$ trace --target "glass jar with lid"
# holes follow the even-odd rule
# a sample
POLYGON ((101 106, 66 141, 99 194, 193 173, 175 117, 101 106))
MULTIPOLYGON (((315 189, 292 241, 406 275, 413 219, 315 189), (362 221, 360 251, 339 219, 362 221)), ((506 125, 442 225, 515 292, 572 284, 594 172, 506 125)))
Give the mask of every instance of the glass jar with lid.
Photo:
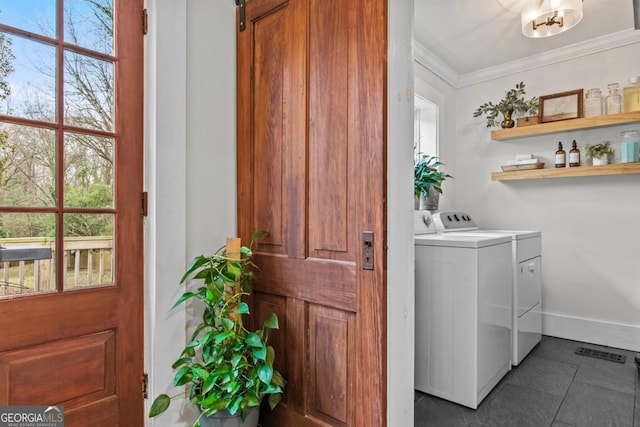
POLYGON ((618 83, 609 83, 608 86, 609 93, 606 99, 606 114, 614 114, 621 113, 622 107, 622 98, 618 89, 618 83))
POLYGON ((621 142, 620 159, 621 163, 639 162, 640 140, 640 131, 636 130, 629 130, 621 132, 621 142))
POLYGON ((629 79, 629 84, 623 88, 623 92, 624 112, 640 111, 640 76, 639 76, 629 79))
POLYGON ((598 116, 602 115, 602 97, 601 90, 597 88, 593 88, 588 90, 585 98, 584 105, 584 117, 589 117, 598 116))

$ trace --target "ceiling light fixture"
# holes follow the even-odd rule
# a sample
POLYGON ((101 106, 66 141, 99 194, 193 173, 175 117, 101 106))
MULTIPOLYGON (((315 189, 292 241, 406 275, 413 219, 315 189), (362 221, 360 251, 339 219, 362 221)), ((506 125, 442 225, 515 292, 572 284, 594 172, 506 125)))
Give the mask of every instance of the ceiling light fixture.
POLYGON ((561 33, 573 27, 579 23, 583 16, 583 5, 582 0, 545 0, 538 6, 534 6, 523 10, 521 15, 522 29, 523 34, 528 37, 537 38, 546 37, 561 33))

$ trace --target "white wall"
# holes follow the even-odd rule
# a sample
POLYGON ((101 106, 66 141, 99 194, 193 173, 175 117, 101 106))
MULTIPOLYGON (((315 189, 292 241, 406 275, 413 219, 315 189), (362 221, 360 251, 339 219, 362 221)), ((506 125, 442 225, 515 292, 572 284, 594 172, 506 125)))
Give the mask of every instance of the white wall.
MULTIPOLYGON (((166 0, 149 0, 147 4, 149 15, 149 31, 145 40, 145 80, 145 187, 149 194, 149 214, 145 222, 145 369, 149 374, 149 392, 151 399, 146 402, 149 406, 153 398, 162 393, 175 394, 177 390, 171 387, 174 372, 171 368, 172 361, 176 359, 176 343, 185 343, 185 313, 183 309, 170 310, 178 293, 176 283, 185 267, 186 227, 185 189, 186 163, 186 128, 185 105, 186 70, 185 66, 186 46, 186 1, 166 0)), ((178 425, 179 400, 160 419, 147 422, 151 426, 169 426, 178 425)))
MULTIPOLYGON (((234 1, 187 0, 187 125, 186 182, 187 224, 186 229, 187 243, 186 252, 188 261, 199 255, 211 255, 226 243, 226 237, 237 237, 236 216, 236 100, 235 70, 236 7, 234 1)), ((197 323, 190 319, 201 319, 202 307, 187 307, 187 335, 190 337, 197 323)), ((194 420, 193 407, 184 410, 186 419, 194 420)), ((197 281, 193 286, 201 286, 197 281)))
POLYGON ((530 137, 507 141, 492 141, 484 119, 472 117, 474 110, 485 101, 499 101, 506 91, 522 80, 526 85, 527 97, 543 95, 583 88, 599 87, 604 90, 609 82, 620 82, 622 87, 629 77, 639 74, 640 42, 623 47, 457 89, 455 193, 455 209, 471 213, 482 227, 541 230, 543 234, 543 291, 544 333, 589 342, 640 350, 640 216, 640 183, 638 175, 629 175, 498 182, 490 182, 490 173, 497 170, 517 153, 532 153, 550 165, 559 140, 568 148, 574 138, 580 147, 606 139, 612 140, 618 152, 621 130, 640 129, 637 124, 530 137))
MULTIPOLYGON (((224 244, 225 237, 236 235, 235 142, 235 7, 233 1, 185 0, 147 0, 151 32, 147 35, 146 136, 146 186, 150 196, 150 214, 146 222, 146 263, 145 364, 150 376, 150 402, 160 393, 179 394, 181 390, 170 387, 174 373, 170 366, 187 339, 185 309, 169 310, 181 292, 178 282, 189 261, 200 253, 210 254, 224 244)), ((195 419, 193 411, 178 398, 172 404, 169 412, 146 422, 150 426, 190 426, 195 419)))
POLYGON ((412 426, 414 422, 414 389, 413 384, 414 350, 414 282, 413 205, 413 91, 412 43, 413 27, 406 22, 413 22, 413 1, 390 1, 388 27, 389 40, 388 61, 388 91, 387 204, 387 240, 388 244, 387 267, 387 325, 388 331, 387 348, 387 425, 391 427, 398 426, 412 426))
POLYGON ((187 208, 188 215, 187 230, 187 252, 189 259, 202 253, 211 254, 225 243, 227 237, 235 237, 237 233, 236 226, 236 84, 236 52, 235 5, 234 1, 188 0, 187 19, 187 208))

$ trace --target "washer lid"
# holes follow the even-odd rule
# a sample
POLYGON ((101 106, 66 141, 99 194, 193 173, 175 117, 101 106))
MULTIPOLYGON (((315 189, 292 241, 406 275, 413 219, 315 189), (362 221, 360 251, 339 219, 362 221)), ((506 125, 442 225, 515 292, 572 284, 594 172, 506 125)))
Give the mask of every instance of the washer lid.
POLYGON ((482 229, 478 229, 476 230, 470 230, 460 231, 461 234, 470 235, 506 235, 510 236, 514 240, 521 240, 533 238, 538 238, 542 236, 540 231, 514 230, 504 230, 482 229))
POLYGON ((458 233, 447 233, 445 234, 436 234, 414 235, 414 241, 416 246, 431 246, 446 247, 469 248, 473 249, 502 244, 511 244, 512 238, 508 235, 477 235, 458 233))
POLYGON ((528 239, 530 238, 541 237, 541 231, 521 230, 478 230, 481 231, 485 231, 489 233, 498 233, 507 234, 511 235, 514 240, 528 239))

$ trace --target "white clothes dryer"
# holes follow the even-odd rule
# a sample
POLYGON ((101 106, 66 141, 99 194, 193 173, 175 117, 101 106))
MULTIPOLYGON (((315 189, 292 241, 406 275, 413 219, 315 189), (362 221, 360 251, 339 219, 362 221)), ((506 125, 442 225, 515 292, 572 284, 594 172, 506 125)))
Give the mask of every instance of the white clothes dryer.
POLYGON ((512 365, 518 366, 522 361, 541 340, 542 332, 542 294, 541 271, 542 266, 541 245, 541 231, 479 229, 470 215, 462 212, 440 212, 433 215, 432 219, 438 232, 472 235, 495 235, 511 237, 512 243, 512 334, 512 365))
POLYGON ((416 215, 416 231, 430 234, 415 234, 416 357, 415 382, 416 389, 471 408, 476 409, 481 402, 511 368, 511 236, 473 236, 454 233, 448 234, 436 234, 429 211, 418 211, 416 215))

